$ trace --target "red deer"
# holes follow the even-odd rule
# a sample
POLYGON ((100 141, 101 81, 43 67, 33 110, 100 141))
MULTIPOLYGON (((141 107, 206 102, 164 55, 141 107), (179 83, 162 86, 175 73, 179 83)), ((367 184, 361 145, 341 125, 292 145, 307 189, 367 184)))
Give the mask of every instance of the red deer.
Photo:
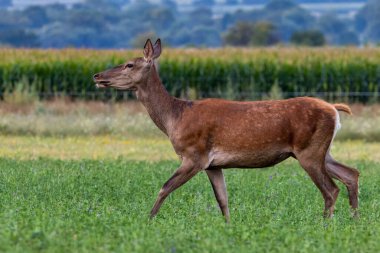
POLYGON ((301 97, 283 100, 243 102, 218 99, 208 99, 192 101, 178 99, 170 95, 161 82, 154 62, 161 55, 161 43, 159 38, 154 45, 148 39, 143 50, 144 57, 133 59, 113 68, 94 75, 94 80, 98 88, 112 87, 121 90, 135 91, 137 98, 145 107, 151 118, 160 130, 168 136, 175 151, 181 159, 181 165, 168 181, 163 186, 159 192, 158 197, 151 211, 151 218, 157 214, 162 204, 169 194, 184 184, 201 171, 206 172, 213 188, 216 199, 227 222, 229 221, 229 212, 226 186, 222 169, 233 168, 262 168, 274 165, 290 157, 297 159, 302 167, 311 178, 322 194, 325 204, 324 213, 326 217, 332 217, 339 189, 332 179, 340 180, 347 188, 349 196, 349 202, 355 214, 358 207, 358 171, 334 160, 328 151, 336 133, 340 126, 338 110, 350 114, 350 108, 343 104, 331 104, 317 98, 301 97))

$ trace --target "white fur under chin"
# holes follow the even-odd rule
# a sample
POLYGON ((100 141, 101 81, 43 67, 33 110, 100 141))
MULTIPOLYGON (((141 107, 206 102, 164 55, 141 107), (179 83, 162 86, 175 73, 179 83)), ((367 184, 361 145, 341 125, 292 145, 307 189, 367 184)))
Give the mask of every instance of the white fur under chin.
POLYGON ((153 63, 158 73, 159 71, 159 63, 158 58, 156 61, 155 59, 153 63))

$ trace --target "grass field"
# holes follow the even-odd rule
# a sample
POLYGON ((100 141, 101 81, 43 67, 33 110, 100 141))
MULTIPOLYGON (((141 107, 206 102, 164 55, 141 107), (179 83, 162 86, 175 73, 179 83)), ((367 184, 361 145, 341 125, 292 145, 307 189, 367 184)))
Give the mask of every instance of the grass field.
POLYGON ((377 239, 380 231, 379 216, 379 181, 375 175, 380 168, 379 164, 360 162, 355 164, 362 171, 361 192, 361 219, 352 220, 348 211, 347 199, 344 192, 338 200, 336 215, 333 220, 324 220, 321 215, 322 199, 319 193, 305 174, 292 163, 282 165, 277 168, 260 171, 227 171, 226 176, 229 190, 232 219, 231 224, 226 225, 220 215, 207 180, 203 172, 169 198, 156 219, 148 221, 148 212, 162 183, 167 179, 179 163, 173 162, 164 162, 152 163, 121 160, 98 161, 94 160, 62 161, 45 159, 30 161, 20 161, 0 159, 1 181, 0 250, 17 252, 34 251, 64 252, 81 251, 160 252, 218 252, 222 251, 237 252, 267 251, 286 252, 379 252, 380 244, 377 239))
POLYGON ((360 219, 351 219, 346 190, 342 184, 334 219, 322 219, 323 197, 295 160, 290 159, 275 167, 261 170, 226 170, 225 174, 230 199, 231 223, 226 225, 215 201, 212 190, 205 173, 200 173, 167 199, 157 217, 152 220, 148 219, 149 212, 161 187, 179 165, 179 161, 168 140, 156 130, 145 114, 136 106, 115 105, 87 104, 52 104, 19 106, 0 105, 0 252, 336 252, 380 252, 380 175, 380 143, 376 142, 380 127, 375 123, 380 119, 378 107, 354 107, 355 115, 351 118, 343 116, 343 128, 332 149, 333 156, 361 171, 360 186, 360 219))
POLYGON ((124 146, 111 138, 108 143, 97 140, 93 143, 96 148, 86 153, 80 147, 86 149, 90 147, 83 138, 75 145, 75 138, 65 138, 61 139, 33 137, 2 137, 0 169, 0 251, 7 252, 211 252, 380 252, 380 218, 380 196, 379 158, 375 156, 380 145, 375 143, 369 144, 361 142, 337 142, 333 151, 336 157, 361 170, 360 219, 355 220, 350 217, 347 195, 342 185, 335 216, 331 221, 322 218, 323 199, 317 189, 295 161, 290 160, 275 167, 263 170, 226 170, 226 179, 230 197, 231 223, 226 225, 219 211, 206 175, 202 172, 169 197, 156 218, 149 221, 148 215, 161 186, 170 176, 179 164, 167 143, 151 142, 142 140, 138 145, 124 146), (6 151, 11 139, 15 139, 13 149, 19 146, 23 152, 29 150, 32 156, 27 155, 14 158, 6 151), (57 153, 45 152, 54 148, 56 142, 59 149, 63 150, 71 146, 77 153, 68 152, 61 156, 57 153), (124 149, 118 155, 110 154, 109 143, 115 141, 115 150, 124 149), (88 153, 101 153, 105 154, 93 159, 88 153), (168 152, 168 157, 159 155, 168 152), (52 145, 44 148, 44 143, 52 145), (143 146, 149 147, 145 152, 143 146), (151 157, 150 152, 157 154, 151 157))
MULTIPOLYGON (((117 137, 118 140, 124 140, 140 138, 148 139, 165 139, 165 137, 158 129, 150 119, 142 105, 136 102, 118 103, 84 102, 70 102, 63 100, 55 100, 57 101, 41 102, 38 101, 25 103, 0 103, 0 134, 11 136, 72 137, 81 137, 108 136, 117 137)), ((335 140, 363 140, 371 142, 380 142, 380 106, 376 104, 368 106, 364 106, 359 104, 350 105, 354 114, 352 117, 342 113, 341 118, 342 127, 335 140)))

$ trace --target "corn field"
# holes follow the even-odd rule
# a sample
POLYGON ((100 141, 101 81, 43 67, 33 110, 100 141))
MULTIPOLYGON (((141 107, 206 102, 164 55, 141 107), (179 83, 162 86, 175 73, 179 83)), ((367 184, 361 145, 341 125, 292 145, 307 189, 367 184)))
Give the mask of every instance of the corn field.
MULTIPOLYGON (((377 101, 378 97, 380 81, 380 49, 366 48, 362 49, 352 48, 323 48, 319 49, 301 48, 285 48, 254 49, 231 48, 213 49, 164 49, 159 62, 159 70, 161 79, 168 90, 175 96, 191 98, 214 97, 222 97, 232 99, 260 99, 266 96, 274 96, 288 97, 306 95, 320 96, 330 99, 335 99, 364 102, 377 101)), ((77 49, 53 50, 11 49, 0 49, 0 93, 2 99, 14 93, 32 94, 40 99, 58 96, 76 97, 88 99, 97 99, 129 97, 130 93, 125 93, 107 90, 97 91, 92 79, 93 74, 121 63, 129 59, 142 56, 142 50, 99 50, 77 49)))

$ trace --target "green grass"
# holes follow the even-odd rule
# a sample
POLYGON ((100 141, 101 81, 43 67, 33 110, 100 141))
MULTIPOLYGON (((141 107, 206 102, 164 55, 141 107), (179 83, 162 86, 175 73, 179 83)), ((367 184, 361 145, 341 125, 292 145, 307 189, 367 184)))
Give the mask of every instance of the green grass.
MULTIPOLYGON (((75 160, 90 159, 94 160, 115 159, 121 158, 127 160, 151 161, 174 160, 178 160, 178 157, 174 151, 170 141, 166 138, 159 137, 151 138, 139 138, 127 136, 121 137, 109 135, 101 136, 67 136, 63 137, 55 136, 46 137, 40 136, 14 136, 0 135, 0 157, 14 159, 27 160, 43 158, 59 159, 64 160, 75 160)), ((380 142, 367 142, 356 140, 354 141, 334 141, 331 151, 334 157, 340 161, 355 160, 362 160, 376 162, 380 163, 380 142)))
POLYGON ((159 132, 138 104, 67 103, 59 102, 16 105, 1 103, 0 111, 0 252, 380 252, 380 175, 380 148, 379 107, 375 105, 370 107, 353 106, 354 113, 352 117, 342 116, 342 127, 332 148, 334 157, 360 170, 360 220, 351 219, 346 191, 340 183, 341 190, 334 219, 328 220, 322 218, 323 200, 320 193, 296 162, 289 160, 273 168, 261 170, 227 170, 225 174, 230 198, 231 223, 226 225, 215 201, 212 190, 205 173, 201 173, 171 195, 164 204, 158 216, 152 220, 148 219, 149 212, 161 187, 180 163, 168 140, 159 132))
POLYGON ((149 221, 148 215, 161 186, 170 176, 180 163, 173 161, 147 162, 121 159, 77 160, 60 160, 43 158, 31 160, 17 160, 0 157, 0 252, 213 252, 380 252, 380 246, 380 190, 379 163, 363 160, 354 160, 347 163, 361 170, 360 220, 351 219, 346 191, 343 187, 339 198, 335 217, 329 221, 322 218, 323 201, 319 192, 305 173, 294 161, 288 161, 276 167, 263 170, 227 170, 225 174, 230 198, 231 224, 226 224, 221 216, 205 173, 199 174, 167 199, 157 217, 149 221))

